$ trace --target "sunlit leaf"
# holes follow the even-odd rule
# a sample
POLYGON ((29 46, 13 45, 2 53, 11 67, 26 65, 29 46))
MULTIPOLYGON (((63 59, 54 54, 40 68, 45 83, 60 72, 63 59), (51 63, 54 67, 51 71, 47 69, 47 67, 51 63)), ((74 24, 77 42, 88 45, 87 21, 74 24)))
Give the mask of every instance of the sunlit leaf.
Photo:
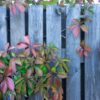
POLYGON ((25 78, 21 77, 15 82, 15 86, 16 85, 23 81, 24 79, 25 78))
POLYGON ((14 86, 15 88, 14 83, 14 82, 11 78, 7 77, 6 79, 7 85, 9 89, 9 90, 14 91, 14 86))
POLYGON ((58 77, 62 79, 67 77, 66 73, 62 71, 58 73, 58 77))
POLYGON ((87 33, 88 31, 88 27, 85 25, 81 25, 81 29, 85 32, 87 33))
POLYGON ((42 70, 40 68, 36 67, 35 68, 36 73, 38 76, 42 76, 43 74, 42 70))

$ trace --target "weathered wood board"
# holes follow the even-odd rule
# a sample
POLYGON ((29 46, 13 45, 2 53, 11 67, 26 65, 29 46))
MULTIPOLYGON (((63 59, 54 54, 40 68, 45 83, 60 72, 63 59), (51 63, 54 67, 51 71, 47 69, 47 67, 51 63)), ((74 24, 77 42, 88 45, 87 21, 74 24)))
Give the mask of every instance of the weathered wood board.
MULTIPOLYGON (((69 70, 70 68, 69 73, 67 80, 67 95, 66 93, 67 100, 80 100, 80 58, 76 51, 77 47, 78 48, 80 44, 80 37, 79 35, 76 39, 75 37, 71 31, 69 30, 67 30, 66 35, 66 55, 71 61, 69 63, 69 70)), ((74 18, 79 19, 80 13, 80 5, 75 5, 73 8, 72 6, 66 7, 66 8, 67 17, 66 22, 68 28, 71 24, 72 26, 72 21, 74 18)))
POLYGON ((89 47, 90 45, 91 51, 88 56, 88 57, 85 58, 85 100, 100 100, 100 6, 99 4, 97 5, 93 5, 93 9, 94 13, 92 16, 88 11, 86 14, 87 15, 92 19, 92 22, 89 22, 87 23, 88 27, 88 32, 85 36, 85 41, 87 45, 88 43, 89 47))

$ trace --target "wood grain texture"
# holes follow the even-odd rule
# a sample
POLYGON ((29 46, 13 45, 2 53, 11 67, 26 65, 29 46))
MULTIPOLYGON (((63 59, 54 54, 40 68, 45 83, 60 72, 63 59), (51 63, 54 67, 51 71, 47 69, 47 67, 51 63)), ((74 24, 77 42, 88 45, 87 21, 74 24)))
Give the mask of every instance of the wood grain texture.
MULTIPOLYGON (((32 43, 38 43, 42 44, 43 42, 43 6, 35 5, 37 6, 30 6, 28 10, 29 12, 29 34, 31 42, 32 43)), ((38 93, 34 95, 29 98, 29 100, 43 100, 42 95, 39 93, 38 93)))
POLYGON ((43 6, 35 5, 37 6, 30 6, 29 9, 29 35, 32 43, 43 43, 43 6))
POLYGON ((0 7, 0 50, 4 50, 4 47, 7 42, 7 29, 6 16, 6 8, 4 7, 0 7))
POLYGON ((89 22, 87 23, 88 27, 88 34, 85 35, 85 39, 86 43, 90 46, 92 50, 91 51, 89 54, 89 56, 85 58, 85 100, 100 100, 100 54, 99 50, 100 46, 100 6, 99 4, 97 5, 93 5, 93 9, 94 13, 92 16, 88 11, 86 14, 87 15, 91 18, 92 18, 92 22, 89 22))
MULTIPOLYGON (((67 95, 66 93, 67 100, 80 100, 80 58, 76 51, 77 47, 78 48, 80 44, 80 37, 79 35, 76 39, 74 36, 72 32, 68 29, 67 28, 66 37, 66 55, 71 61, 69 63, 69 72, 67 80, 67 95)), ((67 27, 71 25, 72 25, 72 19, 74 18, 79 19, 80 13, 80 6, 78 5, 76 5, 73 7, 66 5, 69 7, 66 7, 67 19, 66 21, 67 27)))
POLYGON ((47 38, 47 43, 48 45, 52 43, 53 44, 59 49, 59 52, 58 52, 61 56, 61 15, 58 15, 55 10, 56 10, 57 6, 48 6, 46 9, 46 29, 47 35, 45 36, 47 36, 46 40, 47 38))
MULTIPOLYGON (((25 21, 24 17, 25 19, 24 13, 22 13, 17 10, 17 13, 14 15, 11 11, 10 14, 10 39, 11 45, 15 45, 14 46, 19 42, 23 41, 25 34, 25 21)), ((21 98, 21 96, 18 96, 18 99, 21 100, 25 100, 21 98)), ((11 96, 11 100, 14 100, 14 96, 11 96)))
POLYGON ((16 45, 16 43, 17 43, 21 41, 22 41, 25 34, 25 21, 24 16, 25 18, 24 13, 22 13, 17 10, 17 11, 16 15, 12 14, 12 12, 10 12, 10 31, 11 37, 10 35, 11 39, 11 43, 12 45, 16 45))

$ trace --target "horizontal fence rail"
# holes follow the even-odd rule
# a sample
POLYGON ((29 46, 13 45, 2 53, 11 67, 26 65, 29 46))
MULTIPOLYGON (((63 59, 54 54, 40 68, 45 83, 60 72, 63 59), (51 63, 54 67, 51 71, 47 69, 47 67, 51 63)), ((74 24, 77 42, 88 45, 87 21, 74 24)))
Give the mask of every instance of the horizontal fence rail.
MULTIPOLYGON (((59 50, 58 54, 63 57, 67 57, 70 58, 69 66, 70 68, 67 80, 63 80, 64 93, 64 97, 63 100, 100 100, 100 55, 98 51, 98 49, 100 46, 100 5, 93 5, 93 9, 94 13, 93 15, 89 14, 89 12, 85 12, 84 14, 90 17, 92 21, 92 22, 85 23, 88 27, 88 33, 84 33, 80 32, 80 34, 76 39, 74 36, 72 32, 68 28, 72 23, 73 18, 79 19, 81 20, 80 16, 81 12, 81 5, 75 4, 77 5, 71 6, 72 5, 67 5, 63 8, 64 12, 61 14, 56 13, 57 5, 49 6, 47 6, 44 11, 44 9, 42 5, 31 6, 27 8, 25 13, 21 13, 17 11, 16 15, 12 14, 6 7, 1 6, 0 9, 0 50, 4 50, 4 46, 8 41, 12 45, 16 45, 19 41, 23 40, 24 35, 29 35, 30 39, 32 43, 45 43, 47 44, 52 43, 56 45, 59 49, 59 50), (80 45, 81 39, 82 41, 81 34, 85 35, 83 40, 92 48, 92 50, 88 57, 82 58, 77 54, 76 50, 80 45)), ((43 99, 40 93, 38 93, 34 96, 30 96, 30 100, 43 100, 43 99)), ((20 96, 20 100, 22 100, 21 98, 20 96)))

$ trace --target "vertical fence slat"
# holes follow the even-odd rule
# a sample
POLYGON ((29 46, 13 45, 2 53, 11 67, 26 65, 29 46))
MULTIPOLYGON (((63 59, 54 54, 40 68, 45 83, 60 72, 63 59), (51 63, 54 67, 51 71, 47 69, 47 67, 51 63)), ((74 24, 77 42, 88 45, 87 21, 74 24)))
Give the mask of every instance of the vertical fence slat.
POLYGON ((57 14, 55 10, 57 7, 58 6, 48 6, 46 10, 46 28, 47 36, 46 34, 47 38, 47 44, 53 43, 59 50, 59 54, 61 55, 61 15, 57 14))
MULTIPOLYGON (((71 62, 70 60, 69 65, 70 68, 68 77, 67 82, 67 95, 66 93, 67 100, 80 100, 80 58, 78 54, 76 52, 77 47, 79 47, 80 43, 80 36, 79 36, 76 38, 74 37, 72 32, 69 30, 67 30, 66 35, 66 54, 69 59, 70 57, 71 62)), ((66 7, 66 11, 68 15, 67 14, 67 19, 66 21, 67 27, 71 25, 72 23, 72 19, 74 18, 79 19, 80 13, 80 6, 78 5, 73 6, 75 7, 68 6, 70 7, 66 7)))
MULTIPOLYGON (((0 10, 0 50, 4 50, 4 46, 6 45, 7 41, 7 26, 6 17, 7 19, 6 14, 6 7, 2 7, 1 5, 0 10)), ((5 99, 7 97, 3 95, 3 99, 5 99)), ((2 99, 1 95, 0 98, 1 99, 2 99)))
POLYGON ((43 6, 42 6, 36 5, 38 6, 31 6, 29 9, 29 33, 31 41, 31 42, 36 43, 43 43, 43 6))
POLYGON ((12 45, 16 45, 16 43, 21 42, 19 41, 23 40, 23 38, 25 34, 25 24, 24 13, 22 13, 17 10, 17 11, 16 15, 12 14, 12 12, 10 12, 10 33, 11 37, 10 35, 11 39, 11 43, 12 45))
POLYGON ((3 50, 5 45, 7 42, 7 30, 6 17, 6 8, 4 7, 0 7, 0 50, 3 50))
POLYGON ((85 35, 85 39, 86 43, 90 46, 92 50, 91 51, 89 54, 89 56, 85 58, 85 100, 100 100, 100 54, 99 50, 100 46, 100 20, 99 22, 100 18, 100 6, 99 4, 97 5, 93 5, 94 14, 91 17, 88 11, 87 14, 87 15, 92 18, 92 22, 87 23, 89 30, 88 29, 88 34, 85 35))
MULTIPOLYGON (((15 45, 19 42, 22 41, 25 35, 25 24, 24 13, 22 13, 17 10, 17 12, 15 16, 11 11, 10 14, 10 39, 11 45, 15 45)), ((23 97, 22 99, 20 95, 18 98, 20 100, 24 100, 23 97)), ((14 100, 14 98, 12 95, 11 100, 14 100)))
MULTIPOLYGON (((40 5, 36 6, 38 5, 34 6, 31 6, 29 9, 29 35, 32 43, 41 43, 42 45, 43 41, 43 6, 38 6, 40 5)), ((29 100, 43 100, 43 99, 40 93, 38 93, 34 95, 29 98, 29 100)))

